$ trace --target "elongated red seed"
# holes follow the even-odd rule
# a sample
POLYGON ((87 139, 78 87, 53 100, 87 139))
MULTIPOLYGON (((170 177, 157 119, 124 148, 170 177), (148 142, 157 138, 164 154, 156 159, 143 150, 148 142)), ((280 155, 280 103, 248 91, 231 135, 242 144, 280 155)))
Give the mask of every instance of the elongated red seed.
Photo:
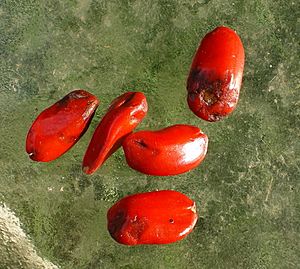
POLYGON ((204 158, 207 152, 208 140, 207 136, 197 127, 189 125, 175 125, 156 131, 139 131, 128 136, 124 141, 123 148, 128 165, 132 168, 143 173, 151 175, 164 176, 174 175, 184 173, 198 166, 204 158))
POLYGON ((67 151, 77 142, 87 129, 96 109, 97 109, 99 102, 95 96, 84 90, 74 90, 68 94, 63 98, 48 108, 41 112, 33 123, 28 133, 26 140, 26 151, 32 160, 44 162, 55 160, 67 151))
POLYGON ((108 225, 108 229, 112 237, 119 243, 127 245, 152 244, 166 244, 175 242, 184 238, 192 231, 197 221, 196 207, 195 202, 182 193, 171 190, 158 191, 136 194, 128 196, 122 199, 110 208, 107 214, 108 225))
POLYGON ((140 123, 147 113, 148 107, 145 95, 140 92, 127 92, 114 100, 107 112, 100 122, 95 131, 85 154, 83 161, 83 171, 87 174, 92 174, 104 163, 106 159, 120 147, 125 137, 140 123))
POLYGON ((190 109, 199 117, 208 121, 218 121, 232 112, 235 108, 238 102, 241 85, 244 66, 244 50, 242 42, 236 32, 227 27, 221 26, 206 35, 203 39, 195 55, 192 63, 187 81, 187 87, 188 95, 187 99, 190 109))

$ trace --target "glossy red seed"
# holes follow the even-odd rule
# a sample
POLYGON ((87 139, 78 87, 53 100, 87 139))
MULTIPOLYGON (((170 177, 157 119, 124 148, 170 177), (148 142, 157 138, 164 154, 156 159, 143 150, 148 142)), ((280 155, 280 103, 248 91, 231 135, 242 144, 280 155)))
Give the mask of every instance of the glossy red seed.
POLYGON ((194 227, 197 221, 196 207, 195 202, 180 192, 169 190, 157 191, 137 194, 125 197, 112 206, 107 213, 108 227, 109 232, 114 239, 119 243, 127 245, 150 244, 166 244, 175 242, 182 239, 190 233, 194 227))
POLYGON ((32 125, 28 133, 26 141, 26 151, 31 159, 37 161, 46 162, 54 160, 59 157, 72 147, 77 142, 87 129, 97 107, 99 102, 95 96, 83 90, 76 90, 71 92, 63 98, 48 108, 41 112, 32 125))
POLYGON ((103 164, 108 157, 120 147, 125 137, 140 123, 147 113, 148 108, 146 98, 144 94, 140 92, 127 92, 114 100, 109 109, 97 127, 95 131, 85 154, 83 161, 83 171, 87 174, 92 174, 103 164))
POLYGON ((187 87, 188 95, 187 99, 190 109, 199 117, 208 121, 217 121, 226 116, 234 110, 237 104, 241 87, 244 64, 244 50, 242 42, 236 32, 227 27, 221 26, 206 35, 203 39, 194 57, 190 70, 187 82, 187 87))
POLYGON ((153 175, 164 176, 180 174, 188 171, 198 166, 202 161, 206 155, 208 142, 208 137, 197 127, 189 125, 175 125, 156 131, 139 131, 128 136, 124 141, 123 148, 128 165, 132 168, 146 174, 153 175))

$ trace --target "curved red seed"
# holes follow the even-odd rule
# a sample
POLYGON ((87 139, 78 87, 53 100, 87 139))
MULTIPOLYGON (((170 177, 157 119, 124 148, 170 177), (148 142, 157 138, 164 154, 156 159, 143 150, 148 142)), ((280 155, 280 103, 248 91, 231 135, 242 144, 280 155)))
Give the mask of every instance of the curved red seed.
POLYGON ((123 148, 128 165, 132 168, 143 173, 151 175, 164 176, 174 175, 184 173, 198 166, 202 161, 206 155, 208 142, 208 137, 197 127, 189 125, 175 125, 156 131, 139 131, 128 136, 124 141, 123 148))
POLYGON ((234 110, 237 104, 241 87, 244 64, 244 50, 242 42, 236 32, 229 28, 221 26, 206 35, 203 39, 193 59, 187 82, 187 87, 188 95, 187 99, 190 109, 199 117, 208 121, 217 121, 226 116, 234 110))
POLYGON ((157 191, 137 194, 128 196, 122 199, 110 208, 107 214, 108 226, 109 234, 119 243, 127 245, 150 244, 166 244, 175 242, 184 238, 192 231, 197 221, 196 207, 195 202, 180 192, 169 190, 157 191))
POLYGON ((147 113, 148 108, 145 95, 140 92, 128 92, 115 99, 97 127, 95 131, 85 154, 83 161, 83 171, 87 174, 91 174, 97 170, 111 154, 117 150, 121 145, 125 137, 140 123, 147 113))
POLYGON ((33 123, 28 133, 26 141, 26 151, 32 160, 44 162, 55 160, 67 151, 77 142, 87 129, 97 107, 99 103, 98 99, 93 95, 83 90, 74 90, 53 105, 41 112, 33 123))

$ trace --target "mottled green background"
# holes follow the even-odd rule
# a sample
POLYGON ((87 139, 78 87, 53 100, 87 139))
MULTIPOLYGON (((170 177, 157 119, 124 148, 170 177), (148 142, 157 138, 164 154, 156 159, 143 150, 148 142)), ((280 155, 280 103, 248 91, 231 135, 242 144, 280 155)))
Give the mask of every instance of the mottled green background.
MULTIPOLYGON (((0 201, 12 210, 22 223, 22 227, 34 245, 39 255, 62 268, 235 268, 300 268, 300 193, 299 189, 300 145, 300 102, 299 51, 300 6, 298 1, 248 0, 232 1, 214 0, 192 1, 140 0, 107 1, 95 0, 0 0, 0 201), (208 156, 198 168, 186 174, 165 178, 146 176, 128 168, 121 150, 117 151, 94 176, 82 175, 81 160, 93 131, 112 99, 128 90, 143 91, 147 96, 149 107, 148 115, 138 129, 151 128, 155 129, 178 123, 194 124, 200 127, 210 138, 208 156), (222 24, 234 28, 240 35, 245 47, 246 59, 243 85, 238 106, 233 114, 222 122, 208 123, 195 117, 187 107, 185 83, 192 57, 202 37, 217 26, 222 24), (117 244, 110 237, 106 229, 106 211, 115 201, 128 194, 156 189, 176 189, 196 200, 200 218, 193 233, 181 242, 169 245, 128 247, 117 244), (101 102, 90 128, 82 139, 66 154, 52 163, 37 163, 29 160, 24 150, 25 140, 28 129, 38 113, 75 88, 83 88, 97 95, 101 102)), ((14 254, 13 244, 5 244, 1 241, 0 268, 33 268, 26 259, 14 254)))

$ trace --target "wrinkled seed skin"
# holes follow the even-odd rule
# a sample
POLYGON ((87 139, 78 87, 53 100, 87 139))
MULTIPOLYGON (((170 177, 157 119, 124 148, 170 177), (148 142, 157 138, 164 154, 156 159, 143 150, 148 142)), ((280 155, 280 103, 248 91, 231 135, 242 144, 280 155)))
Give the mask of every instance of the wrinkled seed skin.
POLYGON ((202 161, 206 155, 208 144, 208 137, 196 126, 178 124, 156 131, 140 131, 129 135, 124 141, 123 148, 128 165, 132 168, 145 174, 160 176, 169 176, 184 173, 198 166, 202 161))
POLYGON ((180 192, 169 190, 158 191, 136 194, 125 197, 112 206, 107 213, 108 227, 109 232, 114 239, 119 243, 127 245, 152 244, 167 244, 175 242, 184 238, 192 231, 197 221, 197 216, 195 202, 180 192))
POLYGON ((74 90, 53 105, 41 112, 33 123, 28 133, 26 141, 26 151, 32 160, 42 162, 48 162, 56 159, 67 151, 77 142, 87 129, 96 109, 97 109, 99 102, 95 96, 84 90, 74 90))
POLYGON ((90 142, 84 157, 82 166, 83 170, 86 174, 92 174, 103 164, 108 157, 120 147, 125 137, 140 123, 147 113, 148 107, 145 95, 140 92, 127 92, 114 100, 111 104, 107 112, 100 122, 96 129, 90 142))
POLYGON ((187 99, 190 109, 199 117, 205 120, 213 122, 221 119, 231 113, 235 108, 239 98, 239 94, 241 86, 244 66, 244 50, 242 42, 236 32, 229 28, 221 26, 206 35, 202 41, 194 56, 187 82, 187 87, 188 95, 187 99))

